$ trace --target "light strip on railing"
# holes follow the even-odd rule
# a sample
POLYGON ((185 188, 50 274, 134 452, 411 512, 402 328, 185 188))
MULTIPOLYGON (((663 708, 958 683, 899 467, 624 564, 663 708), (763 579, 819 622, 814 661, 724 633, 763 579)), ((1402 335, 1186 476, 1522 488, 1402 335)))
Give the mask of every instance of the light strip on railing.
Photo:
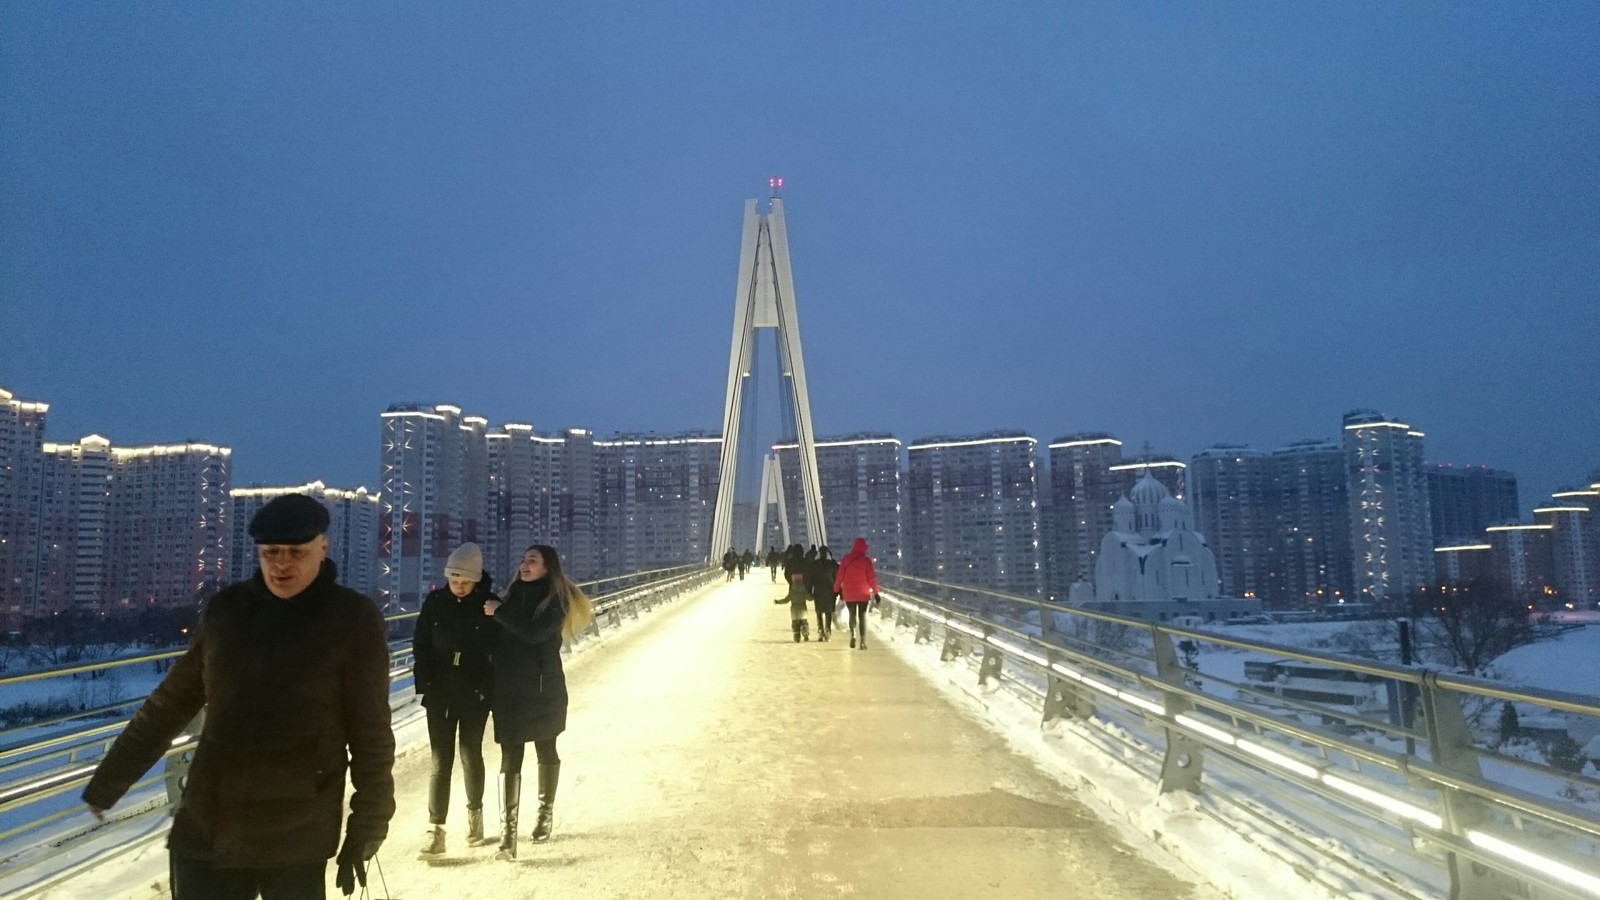
POLYGON ((1081 681, 1083 677, 1080 673, 1059 663, 1055 663, 1050 666, 1051 670, 1063 676, 1076 681, 1081 681))
POLYGON ((1276 750, 1251 740, 1240 738, 1234 742, 1237 748, 1258 758, 1288 770, 1308 779, 1316 780, 1318 776, 1317 769, 1276 750))
POLYGON ((1411 819, 1436 830, 1443 827, 1442 818, 1436 814, 1386 794, 1347 780, 1339 776, 1324 772, 1321 777, 1322 782, 1335 789, 1406 818, 1411 819))
POLYGON ((1081 682, 1087 686, 1113 697, 1119 696, 1119 691, 1114 687, 1089 676, 1086 675, 1081 677, 1081 682))
POLYGON ((1468 831, 1466 837, 1473 845, 1511 860, 1561 882, 1586 891, 1593 896, 1600 897, 1600 877, 1525 849, 1516 845, 1480 831, 1468 831))
POLYGON ((0 794, 0 803, 4 803, 21 796, 59 784, 93 772, 98 764, 82 766, 42 777, 16 786, 0 794))
POLYGON ((984 636, 982 632, 952 618, 946 618, 944 623, 947 628, 951 628, 976 638, 982 639, 984 636))
POLYGON ((1155 715, 1165 715, 1165 710, 1162 705, 1140 695, 1127 691, 1119 691, 1118 696, 1126 702, 1155 715))
POLYGON ((1042 666, 1049 665, 1048 660, 1030 651, 998 639, 991 635, 984 639, 990 644, 1009 653, 1022 657, 1042 666))
POLYGON ((1233 735, 1222 729, 1201 721, 1195 717, 1185 714, 1179 714, 1173 718, 1179 724, 1209 737, 1218 742, 1231 746, 1236 742, 1233 735))

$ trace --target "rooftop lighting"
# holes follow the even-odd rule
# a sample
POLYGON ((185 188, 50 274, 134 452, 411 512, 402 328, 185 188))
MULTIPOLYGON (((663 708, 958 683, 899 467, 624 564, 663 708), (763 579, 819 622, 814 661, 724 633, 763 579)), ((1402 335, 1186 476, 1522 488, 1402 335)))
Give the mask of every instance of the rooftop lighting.
POLYGON ((1532 511, 1536 514, 1545 513, 1571 512, 1580 513, 1587 513, 1591 511, 1586 507, 1565 506, 1536 508, 1532 511))
POLYGON ((1031 437, 1021 436, 1009 437, 991 438, 961 441, 953 441, 924 444, 911 444, 907 450, 934 449, 1007 443, 1025 442, 1031 444, 1036 444, 1037 440, 1031 437))
POLYGON ((1553 526, 1549 524, 1521 524, 1517 525, 1489 526, 1485 531, 1494 532, 1529 530, 1552 530, 1553 526))
POLYGON ((419 411, 401 411, 389 412, 380 413, 380 418, 416 417, 442 421, 445 417, 436 413, 432 413, 419 411))
POLYGON ((1384 427, 1404 429, 1409 430, 1410 426, 1404 423, 1388 421, 1375 421, 1345 425, 1343 430, 1354 430, 1377 427, 1384 427))
POLYGON ((1487 544, 1472 544, 1466 545, 1439 547, 1434 549, 1435 553, 1462 551, 1472 551, 1491 550, 1493 545, 1487 544))
POLYGON ((1148 468, 1164 467, 1173 468, 1187 468, 1186 464, 1180 461, 1172 460, 1168 461, 1160 461, 1140 462, 1109 466, 1107 471, 1121 471, 1148 468))
POLYGON ((1122 446, 1122 441, 1112 438, 1100 438, 1094 439, 1061 442, 1048 445, 1049 449, 1071 448, 1072 447, 1106 444, 1122 446))

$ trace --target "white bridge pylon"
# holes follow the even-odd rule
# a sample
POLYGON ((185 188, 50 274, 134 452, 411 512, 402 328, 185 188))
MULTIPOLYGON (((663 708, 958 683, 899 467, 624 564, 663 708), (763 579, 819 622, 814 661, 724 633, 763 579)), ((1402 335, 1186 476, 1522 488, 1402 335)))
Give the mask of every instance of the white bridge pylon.
MULTIPOLYGON (((719 489, 709 549, 713 559, 735 544, 733 532, 743 392, 752 370, 758 329, 776 329, 780 369, 780 388, 793 414, 797 442, 802 507, 800 511, 808 542, 820 545, 826 543, 815 446, 781 197, 773 196, 769 213, 759 213, 756 199, 746 200, 741 252, 735 302, 729 372, 724 417, 719 489)), ((767 505, 766 488, 763 484, 762 508, 767 505)))

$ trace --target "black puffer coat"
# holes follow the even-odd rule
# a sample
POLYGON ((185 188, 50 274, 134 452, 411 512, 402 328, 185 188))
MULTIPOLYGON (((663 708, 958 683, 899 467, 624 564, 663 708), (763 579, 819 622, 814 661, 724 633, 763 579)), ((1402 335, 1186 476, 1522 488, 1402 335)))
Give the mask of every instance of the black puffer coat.
POLYGON ((446 587, 429 592, 420 611, 413 640, 415 689, 425 708, 439 708, 454 716, 487 714, 492 693, 493 675, 491 652, 498 631, 484 611, 484 603, 494 595, 486 590, 476 590, 464 598, 458 598, 446 587))
POLYGON ((496 640, 493 658, 495 672, 492 704, 495 742, 506 744, 553 739, 565 730, 568 698, 561 654, 563 624, 568 610, 553 592, 550 577, 531 582, 513 580, 503 604, 490 619, 503 629, 496 640))
POLYGON ((218 867, 268 867, 316 863, 334 856, 339 844, 347 756, 353 792, 346 837, 356 847, 384 837, 395 808, 392 773, 394 747, 389 700, 389 654, 383 620, 372 600, 336 583, 334 564, 326 561, 316 580, 303 592, 287 601, 270 594, 259 572, 253 579, 228 586, 209 600, 190 646, 151 693, 104 758, 82 794, 87 804, 109 809, 156 762, 204 705, 206 716, 188 780, 168 837, 173 854, 208 861, 218 867))

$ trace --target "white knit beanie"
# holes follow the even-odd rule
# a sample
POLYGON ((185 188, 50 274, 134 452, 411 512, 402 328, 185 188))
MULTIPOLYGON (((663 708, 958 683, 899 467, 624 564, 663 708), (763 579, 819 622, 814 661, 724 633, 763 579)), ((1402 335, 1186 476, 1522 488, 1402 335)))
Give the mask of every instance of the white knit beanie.
POLYGON ((462 545, 450 554, 444 568, 445 576, 470 580, 476 582, 483 578, 483 553, 477 544, 468 542, 462 545))

